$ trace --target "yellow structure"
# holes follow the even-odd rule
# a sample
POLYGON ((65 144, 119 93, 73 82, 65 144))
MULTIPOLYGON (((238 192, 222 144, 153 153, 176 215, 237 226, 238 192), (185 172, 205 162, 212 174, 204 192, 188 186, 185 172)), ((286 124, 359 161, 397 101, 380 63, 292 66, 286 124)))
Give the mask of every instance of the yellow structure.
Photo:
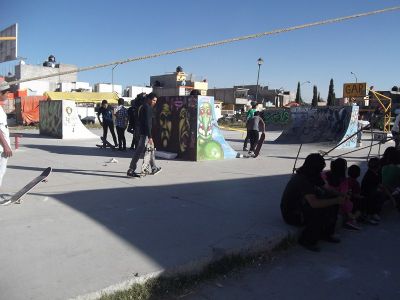
POLYGON ((96 92, 46 92, 44 95, 50 100, 71 100, 77 102, 84 102, 101 103, 102 100, 107 100, 108 103, 113 104, 117 104, 119 98, 116 92, 113 93, 109 92, 98 93, 96 92))
MULTIPOLYGON (((379 93, 374 91, 371 88, 370 91, 374 96, 374 97, 379 103, 380 104, 384 111, 384 126, 383 131, 386 132, 390 132, 391 111, 392 105, 392 100, 391 98, 379 93)), ((372 100, 374 99, 370 99, 370 101, 372 100)))

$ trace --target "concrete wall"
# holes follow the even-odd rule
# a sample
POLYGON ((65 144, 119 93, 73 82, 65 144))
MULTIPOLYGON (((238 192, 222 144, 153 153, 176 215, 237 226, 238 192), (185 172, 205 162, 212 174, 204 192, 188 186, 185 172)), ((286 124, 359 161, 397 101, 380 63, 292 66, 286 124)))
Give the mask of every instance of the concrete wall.
MULTIPOLYGON (((112 84, 98 83, 97 82, 94 86, 94 91, 97 92, 111 92, 113 91, 112 84)), ((116 92, 120 98, 122 95, 122 86, 120 85, 114 84, 114 92, 116 92)))
POLYGON ((136 98, 137 95, 144 92, 145 93, 147 94, 152 92, 153 90, 154 89, 150 87, 138 86, 129 86, 127 87, 128 91, 128 97, 136 98))
MULTIPOLYGON (((73 65, 65 64, 59 64, 59 68, 43 67, 43 66, 23 64, 15 65, 15 76, 17 80, 21 79, 25 79, 39 76, 53 74, 57 74, 61 72, 77 69, 77 66, 73 65)), ((65 75, 50 77, 42 80, 55 83, 62 82, 77 82, 77 73, 73 73, 65 75)))

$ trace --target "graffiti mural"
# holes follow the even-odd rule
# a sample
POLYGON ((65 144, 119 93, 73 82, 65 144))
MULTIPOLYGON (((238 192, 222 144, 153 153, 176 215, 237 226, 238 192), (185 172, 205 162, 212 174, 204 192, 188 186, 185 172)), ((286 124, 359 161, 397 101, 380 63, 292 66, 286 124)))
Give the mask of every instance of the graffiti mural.
POLYGON ((215 116, 213 97, 199 96, 187 96, 183 97, 177 96, 175 97, 160 97, 154 109, 153 130, 153 138, 156 149, 179 154, 178 158, 196 161, 199 160, 213 160, 229 158, 235 158, 237 154, 225 141, 219 129, 215 116))
POLYGON ((58 138, 62 138, 62 101, 41 101, 39 108, 39 124, 40 134, 54 137, 58 138))
POLYGON ((233 150, 225 140, 218 126, 214 108, 214 97, 198 96, 198 102, 197 139, 197 160, 213 160, 234 158, 237 157, 237 152, 233 150))
POLYGON ((342 107, 295 107, 290 109, 291 119, 290 124, 283 132, 276 141, 282 143, 303 143, 326 142, 333 142, 338 143, 344 136, 349 126, 352 116, 353 107, 349 106, 344 106, 342 107))
POLYGON ((346 132, 344 136, 340 142, 345 141, 347 138, 348 140, 339 146, 338 145, 338 149, 351 148, 356 148, 357 144, 357 135, 355 134, 358 130, 358 123, 359 107, 357 106, 352 106, 351 119, 346 132))
POLYGON ((261 116, 263 119, 266 125, 267 130, 282 130, 289 125, 291 121, 290 114, 290 110, 287 108, 268 108, 261 112, 261 116))
POLYGON ((159 97, 154 109, 153 132, 153 138, 156 149, 173 153, 177 153, 179 158, 190 160, 196 160, 196 136, 197 104, 197 100, 195 96, 177 97, 159 97))
POLYGON ((50 101, 41 101, 39 109, 39 124, 40 134, 62 139, 81 139, 100 138, 92 133, 84 126, 78 116, 76 105, 74 101, 66 100, 52 100, 50 101))

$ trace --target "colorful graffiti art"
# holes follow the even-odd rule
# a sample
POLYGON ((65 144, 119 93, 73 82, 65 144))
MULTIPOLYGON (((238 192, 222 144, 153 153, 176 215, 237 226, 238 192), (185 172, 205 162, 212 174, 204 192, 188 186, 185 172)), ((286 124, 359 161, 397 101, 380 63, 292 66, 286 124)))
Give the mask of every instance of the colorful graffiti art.
POLYGON ((62 101, 41 101, 39 111, 39 124, 40 134, 45 135, 52 136, 58 138, 62 138, 62 101))
POLYGON ((175 97, 160 97, 154 110, 155 114, 153 124, 153 139, 157 150, 175 153, 177 153, 179 158, 191 160, 196 160, 196 147, 195 140, 196 130, 197 102, 196 97, 192 96, 182 97, 177 96, 175 97))
POLYGON ((357 106, 352 106, 352 109, 350 122, 345 134, 343 138, 340 142, 340 144, 343 140, 343 142, 339 147, 338 145, 338 149, 355 148, 356 148, 357 142, 357 137, 356 133, 358 130, 358 121, 359 107, 357 106))
POLYGON ((157 150, 170 152, 178 154, 178 158, 196 161, 201 160, 216 160, 236 157, 237 153, 227 144, 220 131, 215 116, 214 105, 214 101, 213 97, 199 96, 187 96, 181 97, 177 96, 175 97, 160 97, 157 102, 155 109, 155 115, 153 123, 153 139, 157 150))
POLYGON ((198 104, 197 102, 198 110, 197 133, 197 160, 217 160, 237 157, 237 152, 233 150, 225 140, 221 132, 220 131, 216 120, 214 108, 214 97, 198 96, 198 104))

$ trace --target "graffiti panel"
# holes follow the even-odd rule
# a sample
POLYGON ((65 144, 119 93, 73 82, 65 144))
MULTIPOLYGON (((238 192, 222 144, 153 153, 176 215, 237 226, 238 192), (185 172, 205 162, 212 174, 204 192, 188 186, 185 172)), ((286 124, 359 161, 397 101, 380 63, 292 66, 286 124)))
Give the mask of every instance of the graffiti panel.
POLYGON ((214 107, 214 97, 198 96, 198 106, 197 129, 197 160, 214 160, 234 158, 237 157, 237 152, 233 150, 225 140, 219 128, 215 114, 214 107))
POLYGON ((287 127, 290 123, 291 122, 291 118, 290 109, 286 108, 273 108, 269 109, 269 108, 261 112, 261 116, 263 119, 266 125, 267 130, 282 130, 287 127))
POLYGON ((350 122, 346 132, 344 136, 340 142, 344 141, 344 140, 348 139, 348 140, 339 146, 338 149, 351 148, 356 148, 357 144, 357 135, 355 134, 358 130, 358 121, 359 107, 357 106, 352 106, 352 109, 350 122), (350 138, 348 137, 353 136, 350 138))
POLYGON ((54 137, 58 138, 62 138, 62 101, 41 101, 39 107, 39 126, 40 134, 54 137))
POLYGON ((304 143, 327 142, 333 142, 337 143, 342 139, 346 132, 350 122, 352 113, 352 106, 344 106, 342 107, 296 107, 290 109, 291 117, 291 122, 289 127, 284 130, 280 137, 278 137, 277 142, 286 143, 304 143))
POLYGON ((179 158, 190 160, 196 160, 196 142, 197 120, 197 96, 188 96, 184 97, 174 96, 172 97, 160 97, 154 109, 153 130, 153 137, 155 146, 158 150, 177 153, 179 158))

